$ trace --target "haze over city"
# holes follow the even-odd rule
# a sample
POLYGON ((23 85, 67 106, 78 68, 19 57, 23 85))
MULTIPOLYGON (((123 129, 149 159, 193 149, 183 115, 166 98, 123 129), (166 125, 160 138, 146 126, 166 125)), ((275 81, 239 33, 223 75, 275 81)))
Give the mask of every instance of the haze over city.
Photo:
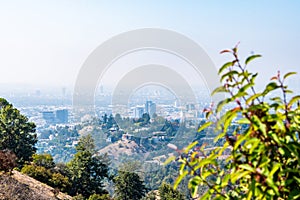
MULTIPOLYGON (((105 41, 116 35, 124 32, 141 28, 159 28, 172 30, 185 35, 198 43, 207 53, 217 68, 227 59, 219 55, 220 50, 233 47, 236 43, 240 42, 241 56, 245 56, 253 53, 261 53, 264 57, 251 66, 256 71, 261 73, 258 79, 259 83, 263 81, 266 75, 272 77, 270 73, 279 70, 283 72, 290 71, 300 72, 298 53, 300 49, 299 2, 293 1, 287 3, 280 1, 207 2, 191 1, 187 3, 180 1, 133 1, 129 4, 125 1, 1 1, 0 14, 0 60, 1 74, 5 74, 0 81, 3 87, 11 86, 11 91, 21 87, 23 92, 25 88, 42 89, 57 86, 59 93, 62 87, 67 87, 68 91, 72 91, 78 74, 81 67, 91 52, 105 41)), ((133 55, 125 57, 115 64, 115 69, 108 74, 106 80, 108 84, 113 84, 119 79, 120 71, 124 64, 124 58, 127 63, 137 63, 143 60, 149 60, 160 61, 170 59, 163 55, 156 56, 154 52, 142 55, 133 55)), ((299 84, 299 73, 296 79, 292 84, 299 84)))

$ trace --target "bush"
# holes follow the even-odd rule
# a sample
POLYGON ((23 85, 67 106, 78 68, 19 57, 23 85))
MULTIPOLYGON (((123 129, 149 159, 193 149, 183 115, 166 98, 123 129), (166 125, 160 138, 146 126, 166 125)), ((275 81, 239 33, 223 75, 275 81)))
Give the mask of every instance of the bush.
POLYGON ((33 162, 35 165, 45 167, 46 169, 50 169, 55 167, 55 162, 54 164, 53 157, 49 154, 35 154, 31 157, 33 157, 33 162))
MULTIPOLYGON (((254 87, 257 74, 252 73, 247 70, 248 64, 254 59, 260 57, 260 55, 252 55, 245 60, 245 64, 242 65, 237 53, 237 47, 230 50, 225 50, 221 53, 229 53, 233 55, 233 60, 223 65, 220 70, 222 86, 216 89, 213 93, 220 92, 226 92, 227 98, 217 104, 215 110, 212 108, 206 109, 207 115, 207 119, 218 119, 207 122, 199 128, 199 132, 210 126, 214 126, 219 134, 215 139, 215 142, 226 139, 222 147, 217 147, 211 151, 205 151, 204 146, 195 148, 196 142, 191 144, 181 152, 176 149, 180 155, 178 160, 181 164, 179 175, 175 184, 175 188, 183 178, 188 175, 191 177, 188 185, 191 191, 193 196, 197 196, 198 188, 201 184, 209 187, 201 199, 300 199, 300 164, 299 160, 300 152, 299 134, 300 130, 300 96, 289 96, 292 92, 285 83, 287 78, 295 73, 291 72, 281 76, 279 71, 266 86, 264 90, 257 92, 254 87), (224 168, 220 165, 222 157, 227 157, 224 168), (225 105, 232 108, 223 114, 222 109, 225 105), (238 124, 232 132, 229 132, 233 123, 238 124), (224 151, 229 151, 230 155, 224 156, 224 151), (278 96, 274 91, 282 93, 278 96)), ((172 156, 168 161, 176 159, 172 156)))
POLYGON ((163 184, 159 187, 159 196, 161 200, 183 200, 185 199, 183 194, 182 194, 177 190, 176 190, 170 185, 165 183, 161 183, 163 184))
POLYGON ((52 177, 48 180, 50 186, 57 188, 58 188, 63 192, 67 192, 70 186, 71 186, 71 182, 70 184, 68 177, 66 177, 59 173, 54 173, 50 176, 52 177))
POLYGON ((16 168, 16 162, 17 158, 15 154, 12 151, 8 150, 0 150, 0 171, 8 172, 12 171, 15 166, 16 168))
POLYGON ((87 199, 90 200, 110 200, 111 199, 109 195, 110 194, 103 194, 101 195, 97 194, 93 194, 87 199))
POLYGON ((30 176, 31 177, 44 183, 48 183, 48 179, 49 180, 51 176, 51 172, 44 167, 40 166, 30 165, 25 165, 21 170, 21 172, 30 176))

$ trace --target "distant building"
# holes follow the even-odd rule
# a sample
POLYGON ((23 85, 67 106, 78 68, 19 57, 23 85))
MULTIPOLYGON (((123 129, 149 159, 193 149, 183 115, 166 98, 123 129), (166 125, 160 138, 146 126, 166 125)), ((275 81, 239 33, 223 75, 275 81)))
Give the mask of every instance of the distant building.
POLYGON ((45 120, 47 124, 63 124, 68 123, 68 110, 66 109, 60 109, 62 110, 50 111, 43 111, 42 114, 43 119, 45 120))
POLYGON ((147 112, 152 119, 153 114, 156 113, 156 104, 151 101, 146 101, 145 106, 145 112, 146 114, 147 112))
POLYGON ((68 111, 67 109, 63 109, 61 110, 56 110, 56 117, 57 123, 68 123, 68 111))
POLYGON ((187 103, 186 108, 187 111, 191 111, 195 110, 195 104, 188 104, 187 103))
POLYGON ((140 106, 136 106, 134 109, 133 115, 134 113, 134 118, 141 118, 144 113, 144 107, 140 106))
POLYGON ((53 111, 46 111, 42 112, 43 119, 47 122, 46 123, 50 124, 54 124, 55 122, 55 115, 53 111))

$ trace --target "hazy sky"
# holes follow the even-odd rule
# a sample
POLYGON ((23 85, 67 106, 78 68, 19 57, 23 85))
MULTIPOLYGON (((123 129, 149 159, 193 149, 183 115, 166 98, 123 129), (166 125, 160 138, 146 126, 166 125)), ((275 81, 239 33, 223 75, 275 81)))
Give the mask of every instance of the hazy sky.
MULTIPOLYGON (((57 0, 30 1, 0 0, 0 65, 1 73, 0 84, 13 83, 29 84, 38 86, 47 85, 69 86, 74 84, 80 68, 87 57, 96 47, 113 36, 126 31, 141 28, 158 28, 174 30, 187 36, 194 40, 202 46, 218 68, 228 57, 219 55, 220 50, 232 47, 240 40, 241 55, 245 56, 253 51, 262 54, 263 58, 252 64, 253 70, 261 72, 260 80, 267 79, 276 73, 278 69, 282 71, 296 71, 300 74, 300 1, 193 1, 171 0, 167 1, 153 0, 149 1, 135 0, 106 1, 72 0, 67 1, 57 0)), ((300 75, 296 75, 300 86, 300 75)))

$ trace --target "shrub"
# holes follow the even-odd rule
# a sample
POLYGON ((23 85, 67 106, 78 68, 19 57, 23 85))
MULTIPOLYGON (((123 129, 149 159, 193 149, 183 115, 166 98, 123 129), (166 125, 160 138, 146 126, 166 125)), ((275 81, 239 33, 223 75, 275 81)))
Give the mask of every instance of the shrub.
POLYGON ((33 157, 33 162, 35 165, 45 167, 46 169, 50 169, 55 167, 55 162, 54 164, 53 157, 49 154, 35 154, 31 157, 33 157))
POLYGON ((15 154, 12 151, 8 150, 0 150, 0 171, 8 172, 12 171, 15 166, 16 168, 16 162, 17 158, 15 154))
POLYGON ((52 177, 48 180, 50 186, 57 188, 58 188, 63 192, 67 192, 70 186, 71 186, 71 182, 70 184, 68 177, 66 177, 59 173, 54 173, 50 176, 52 177))
MULTIPOLYGON (((292 93, 286 84, 286 79, 296 73, 292 72, 283 75, 279 72, 275 75, 262 91, 256 93, 255 84, 256 73, 251 73, 247 68, 249 63, 261 55, 252 55, 246 59, 243 66, 238 56, 237 47, 220 52, 233 55, 233 60, 223 65, 220 70, 222 86, 216 89, 213 93, 224 92, 228 97, 217 104, 216 109, 210 108, 206 110, 207 119, 218 119, 216 120, 209 120, 199 128, 199 132, 213 125, 219 133, 215 140, 225 139, 223 146, 217 147, 211 151, 207 151, 203 147, 195 147, 196 141, 181 151, 172 146, 179 154, 180 169, 175 188, 183 178, 188 175, 190 179, 188 186, 193 196, 197 196, 198 187, 204 185, 209 188, 201 198, 204 199, 300 199, 300 164, 299 160, 300 152, 299 134, 300 130, 300 96, 288 96, 292 93), (225 167, 221 166, 220 161, 225 152, 230 151, 225 163, 225 167), (239 125, 232 132, 228 132, 234 122, 239 125), (232 108, 223 114, 222 110, 225 105, 232 108)), ((177 159, 172 156, 169 161, 177 159)))
POLYGON ((110 200, 111 199, 109 195, 110 194, 103 194, 101 195, 97 194, 93 194, 87 199, 90 200, 110 200))
POLYGON ((44 167, 40 166, 30 165, 25 165, 21 170, 21 172, 30 176, 31 177, 44 183, 48 183, 48 179, 49 180, 51 176, 51 172, 44 167))

